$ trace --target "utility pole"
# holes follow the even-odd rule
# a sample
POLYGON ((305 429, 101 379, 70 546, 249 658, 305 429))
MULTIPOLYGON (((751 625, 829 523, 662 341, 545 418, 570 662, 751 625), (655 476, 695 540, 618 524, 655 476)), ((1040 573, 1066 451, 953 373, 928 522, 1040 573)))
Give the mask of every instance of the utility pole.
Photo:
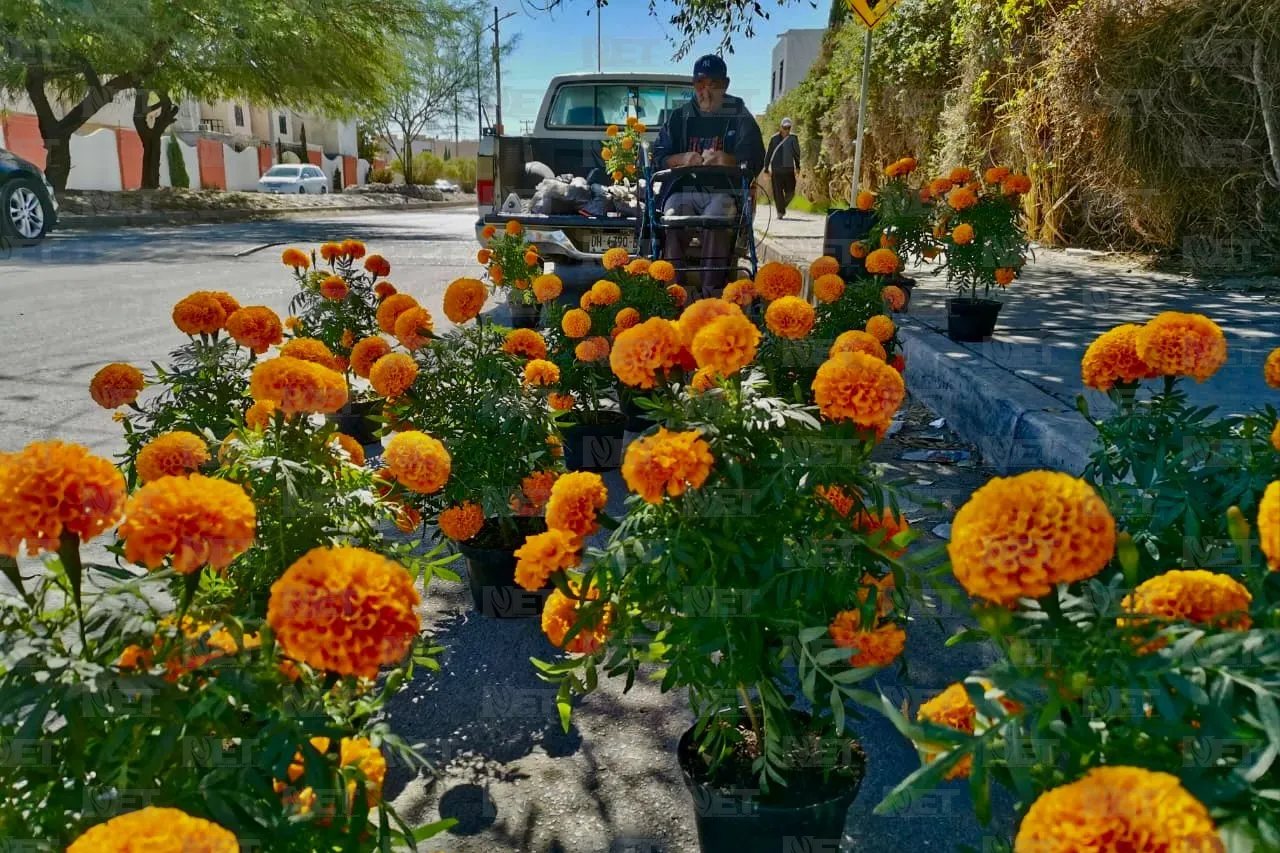
POLYGON ((475 43, 476 79, 476 96, 477 110, 478 132, 477 139, 483 138, 483 116, 482 93, 482 77, 480 56, 481 36, 481 30, 477 29, 475 43))
POLYGON ((503 131, 502 122, 502 105, 499 26, 499 10, 496 4, 493 9, 494 19, 493 27, 494 31, 494 52, 496 95, 495 124, 495 133, 501 135, 503 131))
POLYGON ((602 70, 602 18, 601 16, 602 4, 601 0, 596 0, 597 10, 597 71, 599 74, 602 70))
POLYGON ((454 103, 454 107, 455 119, 454 123, 455 137, 455 150, 457 149, 459 141, 459 102, 457 93, 455 90, 454 103))

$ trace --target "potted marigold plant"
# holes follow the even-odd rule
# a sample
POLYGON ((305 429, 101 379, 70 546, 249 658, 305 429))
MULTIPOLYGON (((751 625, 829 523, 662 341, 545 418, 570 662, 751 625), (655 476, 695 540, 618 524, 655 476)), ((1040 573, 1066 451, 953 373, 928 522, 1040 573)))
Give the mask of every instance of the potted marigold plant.
MULTIPOLYGON (((560 662, 536 662, 543 677, 558 685, 562 716, 567 726, 571 696, 595 688, 600 671, 632 682, 643 666, 652 666, 663 690, 687 689, 696 722, 680 739, 677 756, 696 801, 709 805, 696 818, 703 851, 782 848, 786 837, 806 836, 837 844, 864 770, 862 753, 845 727, 846 701, 870 699, 857 685, 897 658, 904 644, 894 583, 902 584, 900 555, 911 536, 884 485, 868 466, 869 453, 905 395, 901 377, 886 364, 861 354, 843 354, 824 365, 814 383, 819 409, 777 398, 759 372, 742 375, 755 356, 760 333, 735 307, 698 329, 691 348, 707 378, 678 393, 664 390, 656 404, 663 426, 629 446, 621 472, 630 492, 629 510, 601 549, 585 548, 585 537, 614 524, 600 516, 607 497, 602 480, 590 473, 567 474, 553 487, 547 513, 548 532, 530 538, 518 554, 517 579, 531 587, 550 577, 556 586, 544 612, 543 628, 552 642, 574 656, 560 662), (809 714, 795 709, 800 693, 813 704, 809 714)), ((661 354, 619 365, 629 376, 656 370, 661 354)), ((673 360, 680 343, 678 326, 669 339, 650 341, 673 360)))
MULTIPOLYGON (((905 299, 899 303, 896 285, 882 284, 879 277, 855 279, 847 283, 837 272, 839 265, 835 258, 825 256, 812 262, 810 269, 816 303, 816 314, 812 338, 832 347, 839 339, 861 338, 847 333, 858 331, 868 334, 880 344, 889 363, 900 372, 906 367, 894 320, 885 312, 894 310, 892 306, 898 304, 905 309, 905 299)), ((868 344, 864 350, 879 355, 879 350, 868 344)))
POLYGON ((544 596, 524 593, 514 587, 514 551, 528 533, 542 528, 539 512, 560 466, 552 416, 538 390, 554 383, 555 366, 541 357, 547 345, 536 331, 525 329, 509 331, 475 320, 486 298, 483 283, 473 279, 459 279, 446 291, 445 310, 459 327, 428 342, 410 356, 392 352, 374 366, 374 381, 388 392, 387 414, 405 432, 391 439, 384 455, 398 497, 437 527, 465 557, 475 607, 485 615, 507 617, 537 615, 544 596), (422 469, 453 471, 446 479, 416 477, 402 455, 421 460, 422 469))
MULTIPOLYGON (((854 258, 859 275, 865 272, 865 259, 874 247, 891 249, 902 258, 916 264, 935 259, 940 252, 932 233, 935 197, 931 187, 913 185, 909 179, 917 170, 917 160, 906 156, 885 167, 886 180, 873 192, 860 193, 855 205, 861 209, 874 211, 874 224, 854 258)), ((904 308, 909 305, 915 279, 907 276, 900 270, 888 276, 885 283, 902 289, 906 297, 904 308)))
POLYGON ((639 168, 639 157, 644 141, 643 135, 648 130, 643 123, 638 122, 634 116, 628 116, 625 126, 609 125, 605 132, 605 139, 602 144, 601 155, 605 168, 615 184, 624 184, 629 185, 636 179, 639 168))
POLYGON ((1029 189, 1030 183, 1025 175, 1011 175, 1004 167, 993 167, 979 180, 970 169, 961 167, 953 170, 947 178, 933 181, 929 186, 937 200, 934 236, 943 247, 948 284, 957 290, 957 296, 948 300, 948 336, 957 341, 978 342, 991 338, 1002 303, 989 297, 993 287, 1003 289, 1013 282, 1024 265, 1029 245, 1023 227, 1018 197, 1029 189))
POLYGON ((542 272, 542 262, 535 247, 524 239, 522 226, 517 220, 511 220, 506 225, 503 233, 485 237, 488 243, 477 253, 477 261, 486 268, 486 274, 495 288, 505 288, 512 317, 512 325, 516 328, 533 328, 538 325, 540 300, 534 292, 531 284, 542 272))
MULTIPOLYGON (((349 374, 354 345, 382 330, 390 334, 395 330, 383 328, 379 311, 384 300, 398 292, 387 278, 391 268, 389 261, 381 255, 367 253, 365 245, 359 240, 323 243, 319 249, 319 261, 296 249, 285 250, 283 257, 285 265, 293 268, 299 290, 290 303, 290 318, 285 322, 292 337, 322 343, 324 350, 313 347, 317 354, 313 360, 323 364, 323 352, 328 353, 326 366, 349 374)), ((328 416, 342 432, 354 436, 364 445, 376 441, 381 401, 366 389, 358 388, 343 409, 328 416)))

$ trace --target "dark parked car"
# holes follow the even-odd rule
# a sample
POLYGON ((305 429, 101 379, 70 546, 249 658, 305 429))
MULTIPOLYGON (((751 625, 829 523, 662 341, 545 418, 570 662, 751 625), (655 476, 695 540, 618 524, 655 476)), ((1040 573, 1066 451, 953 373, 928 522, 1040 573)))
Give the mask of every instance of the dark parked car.
POLYGON ((45 237, 56 223, 58 206, 53 188, 38 167, 0 147, 0 235, 26 242, 39 240, 45 237))

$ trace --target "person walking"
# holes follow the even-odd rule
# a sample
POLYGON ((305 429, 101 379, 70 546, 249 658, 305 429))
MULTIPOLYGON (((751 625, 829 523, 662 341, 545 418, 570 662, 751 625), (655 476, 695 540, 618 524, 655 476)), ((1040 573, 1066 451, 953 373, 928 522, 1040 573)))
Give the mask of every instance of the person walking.
POLYGON ((785 218, 787 208, 795 196, 797 171, 801 160, 801 152, 797 138, 791 134, 792 120, 788 117, 782 120, 778 133, 771 138, 766 155, 766 170, 770 175, 772 193, 780 218, 785 218))

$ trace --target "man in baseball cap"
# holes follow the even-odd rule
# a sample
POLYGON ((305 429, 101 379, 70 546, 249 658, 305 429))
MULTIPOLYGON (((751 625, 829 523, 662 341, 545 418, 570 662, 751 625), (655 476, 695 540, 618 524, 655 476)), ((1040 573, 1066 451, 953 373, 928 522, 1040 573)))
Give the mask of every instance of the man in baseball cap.
MULTIPOLYGON (((694 97, 669 116, 651 153, 655 169, 668 169, 702 165, 737 167, 745 172, 748 185, 760 174, 765 162, 763 141, 758 124, 741 99, 726 93, 730 82, 725 61, 719 55, 709 54, 696 59, 693 72, 694 97)), ((685 186, 670 194, 664 205, 664 215, 684 216, 733 217, 737 209, 734 195, 721 188, 685 186)), ((706 229, 703 233, 701 282, 703 294, 708 296, 722 288, 728 273, 731 231, 706 229)), ((688 247, 688 235, 668 226, 666 255, 679 269, 688 247)))
POLYGON ((791 133, 792 119, 788 117, 781 121, 779 132, 771 138, 765 158, 765 171, 769 173, 773 198, 780 218, 785 218, 787 208, 795 196, 797 172, 801 162, 801 152, 797 138, 791 133))

